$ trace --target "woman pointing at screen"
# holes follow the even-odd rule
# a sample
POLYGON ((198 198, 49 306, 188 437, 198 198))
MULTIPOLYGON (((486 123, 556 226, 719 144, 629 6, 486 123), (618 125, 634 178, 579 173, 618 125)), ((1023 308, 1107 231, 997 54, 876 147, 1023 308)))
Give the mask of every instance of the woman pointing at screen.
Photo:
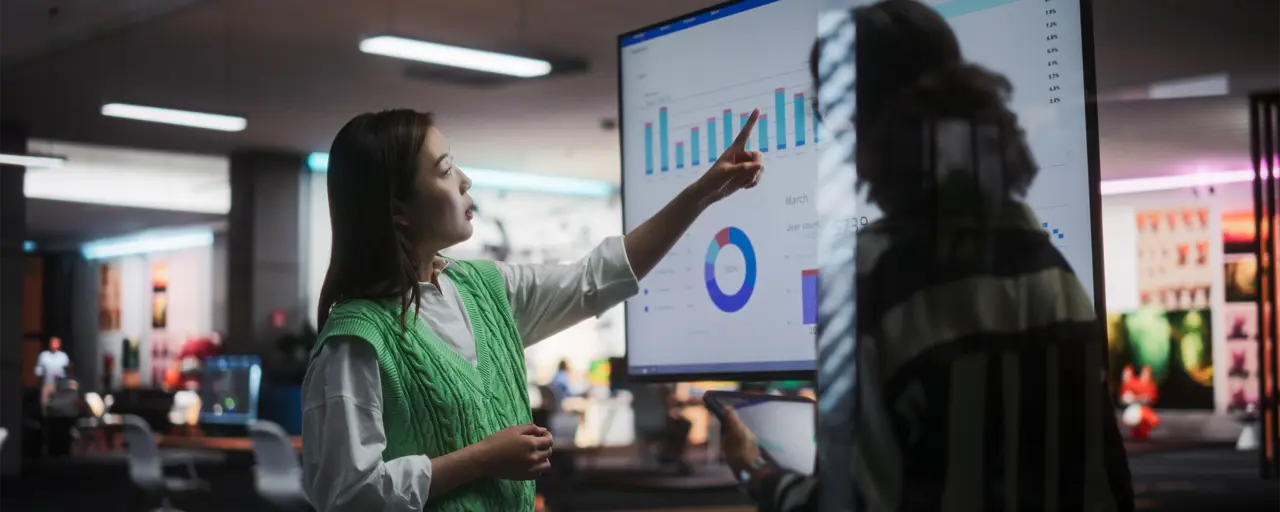
POLYGON ((762 154, 744 149, 760 111, 754 112, 735 141, 707 171, 646 222, 624 237, 607 239, 581 261, 567 265, 517 265, 488 261, 457 261, 439 255, 472 236, 470 180, 455 164, 447 141, 431 115, 404 109, 359 115, 344 126, 331 145, 328 190, 333 235, 332 254, 318 306, 320 333, 303 387, 304 487, 317 510, 384 510, 511 511, 534 510, 533 479, 548 469, 552 443, 549 432, 531 424, 523 349, 586 318, 600 314, 637 292, 639 280, 653 269, 705 208, 740 189, 755 187, 763 174, 762 154))

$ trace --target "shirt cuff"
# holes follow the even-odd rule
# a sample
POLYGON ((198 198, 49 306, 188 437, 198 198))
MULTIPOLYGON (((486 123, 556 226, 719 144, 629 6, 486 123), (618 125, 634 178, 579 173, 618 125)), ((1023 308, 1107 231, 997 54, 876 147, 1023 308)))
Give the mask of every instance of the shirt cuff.
POLYGON ((637 294, 639 290, 639 284, 626 253, 623 237, 618 236, 605 239, 597 248, 595 252, 599 263, 598 307, 596 317, 601 316, 610 309, 637 294))

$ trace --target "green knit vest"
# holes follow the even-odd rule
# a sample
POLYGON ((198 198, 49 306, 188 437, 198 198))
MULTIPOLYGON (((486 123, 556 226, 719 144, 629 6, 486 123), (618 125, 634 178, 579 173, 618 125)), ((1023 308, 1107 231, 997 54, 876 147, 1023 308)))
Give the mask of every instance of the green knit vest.
MULTIPOLYGON (((440 339, 410 309, 407 332, 402 329, 399 300, 354 300, 334 306, 319 336, 313 355, 317 354, 325 341, 333 336, 355 336, 368 341, 377 351, 382 384, 383 420, 387 442, 382 458, 389 461, 403 456, 423 454, 435 458, 469 446, 506 427, 532 423, 523 346, 508 301, 504 279, 492 261, 458 261, 444 272, 459 290, 473 330, 479 366, 474 367, 440 339)), ((425 510, 457 512, 504 511, 532 511, 534 507, 534 484, 530 481, 483 479, 458 488, 445 495, 429 497, 425 510)))

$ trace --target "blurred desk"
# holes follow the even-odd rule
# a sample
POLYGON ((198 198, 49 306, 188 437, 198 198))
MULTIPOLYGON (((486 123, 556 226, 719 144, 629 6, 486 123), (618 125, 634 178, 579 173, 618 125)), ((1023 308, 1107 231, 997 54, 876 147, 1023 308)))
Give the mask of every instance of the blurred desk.
MULTIPOLYGON (((157 445, 168 448, 184 448, 229 451, 252 451, 252 445, 250 437, 221 437, 199 436, 183 436, 156 434, 157 445)), ((291 442, 295 449, 300 451, 302 446, 301 436, 291 436, 291 442)))

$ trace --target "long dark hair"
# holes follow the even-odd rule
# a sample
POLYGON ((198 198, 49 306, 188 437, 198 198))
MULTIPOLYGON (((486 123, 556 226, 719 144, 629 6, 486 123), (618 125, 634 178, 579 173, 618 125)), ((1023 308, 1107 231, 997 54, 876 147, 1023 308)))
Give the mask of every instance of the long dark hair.
POLYGON ((400 300, 402 329, 405 325, 410 303, 417 307, 419 298, 418 281, 420 260, 409 236, 393 219, 395 202, 411 203, 419 159, 428 131, 434 124, 434 115, 405 109, 360 114, 347 123, 336 136, 330 149, 327 181, 332 235, 331 258, 321 291, 318 307, 318 326, 322 329, 333 306, 347 300, 396 298, 400 300))

